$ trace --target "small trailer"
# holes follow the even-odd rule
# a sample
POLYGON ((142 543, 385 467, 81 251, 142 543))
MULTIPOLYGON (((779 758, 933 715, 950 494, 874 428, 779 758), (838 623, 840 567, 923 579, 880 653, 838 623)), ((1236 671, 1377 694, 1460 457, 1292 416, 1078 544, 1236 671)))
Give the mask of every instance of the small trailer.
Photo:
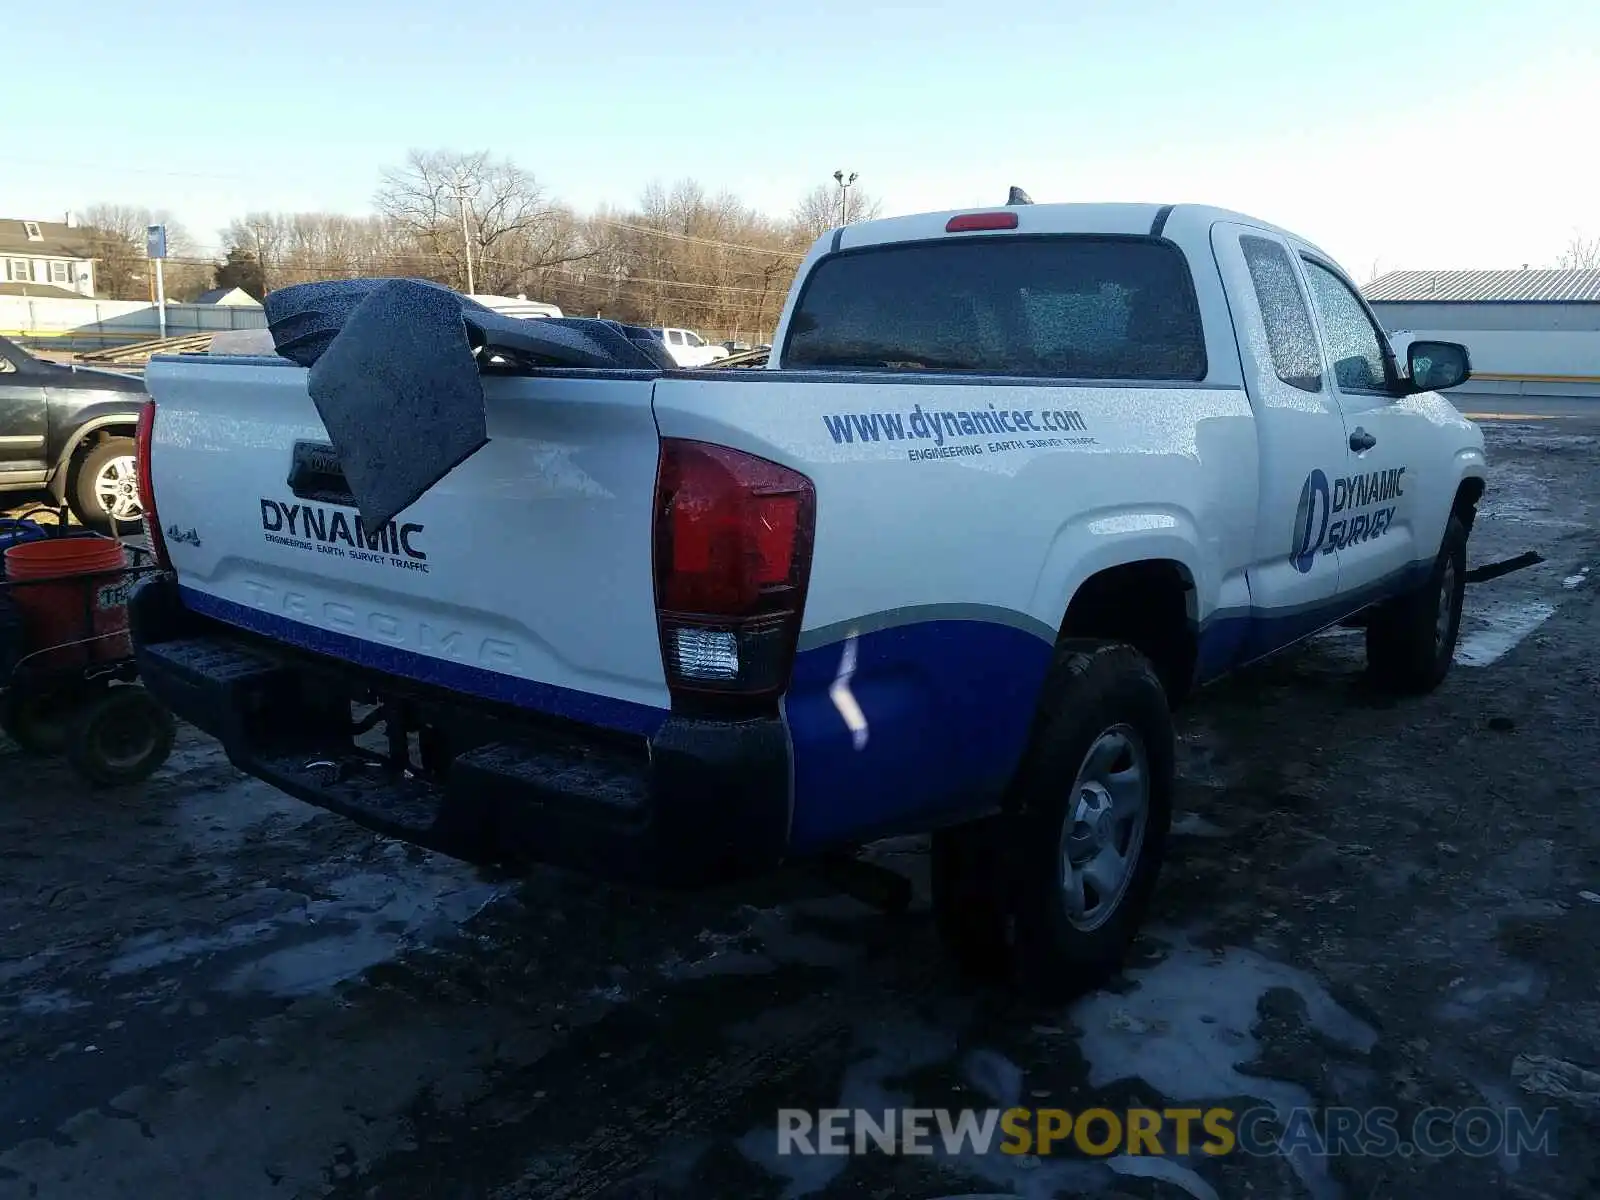
POLYGON ((63 511, 54 526, 24 518, 0 518, 0 726, 24 753, 40 757, 65 756, 82 778, 99 787, 141 783, 165 762, 174 746, 175 722, 170 712, 138 683, 127 620, 127 594, 138 577, 156 569, 148 550, 96 532, 69 527, 63 511))

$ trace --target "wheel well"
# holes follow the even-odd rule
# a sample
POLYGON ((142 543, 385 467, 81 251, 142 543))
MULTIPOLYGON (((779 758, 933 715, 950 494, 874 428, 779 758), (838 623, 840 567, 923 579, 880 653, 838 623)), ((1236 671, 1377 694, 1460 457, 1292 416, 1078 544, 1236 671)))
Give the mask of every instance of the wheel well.
POLYGON ((110 424, 98 427, 80 435, 67 456, 69 470, 75 473, 85 456, 104 443, 115 438, 135 438, 137 431, 136 423, 124 424, 110 424))
POLYGON ((1460 519, 1470 533, 1475 519, 1477 506, 1486 489, 1486 482, 1483 478, 1474 477, 1463 480, 1459 486, 1452 505, 1452 515, 1460 519))
POLYGON ((1060 631, 1060 636, 1110 639, 1131 645, 1151 661, 1175 707, 1187 693, 1193 681, 1197 651, 1195 624, 1190 610, 1191 580, 1183 565, 1169 560, 1148 560, 1111 567, 1093 575, 1079 587, 1069 606, 1060 631))
POLYGON ((75 486, 77 473, 84 457, 94 449, 110 439, 120 437, 135 438, 138 426, 134 420, 124 424, 120 421, 97 427, 75 436, 74 440, 57 461, 59 465, 51 477, 51 490, 58 503, 65 499, 69 489, 75 486))
POLYGON ((113 438, 135 438, 137 433, 137 425, 134 421, 127 424, 110 424, 96 428, 81 436, 72 453, 74 459, 113 438))

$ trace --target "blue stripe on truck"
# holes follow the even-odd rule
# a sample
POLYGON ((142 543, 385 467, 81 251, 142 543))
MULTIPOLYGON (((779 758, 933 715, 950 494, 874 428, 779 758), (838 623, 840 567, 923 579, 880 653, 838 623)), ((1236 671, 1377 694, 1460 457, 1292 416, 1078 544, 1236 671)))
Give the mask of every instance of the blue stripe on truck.
POLYGON ((1006 624, 967 620, 933 620, 872 631, 855 638, 856 665, 847 690, 865 720, 864 737, 849 727, 850 700, 833 695, 847 640, 800 652, 785 705, 794 753, 793 849, 800 853, 834 843, 961 813, 991 805, 1014 771, 1025 746, 1041 686, 1054 654, 1052 641, 1006 624))
MULTIPOLYGON (((915 829, 994 808, 1026 749, 1041 687, 1054 655, 1054 639, 1012 625, 986 620, 934 619, 862 633, 856 639, 856 660, 846 699, 833 695, 848 638, 799 653, 785 706, 794 754, 793 848, 797 853, 867 840, 880 833, 915 829), (851 729, 850 699, 864 724, 864 737, 851 729)), ((1196 682, 1208 682, 1244 663, 1276 652, 1336 622, 1358 608, 1426 581, 1433 564, 1424 561, 1357 592, 1292 611, 1253 609, 1215 615, 1198 634, 1196 682)))
POLYGON ((669 715, 668 710, 537 682, 329 631, 223 599, 180 585, 179 591, 185 606, 194 612, 290 645, 399 677, 591 725, 649 736, 655 734, 669 715))

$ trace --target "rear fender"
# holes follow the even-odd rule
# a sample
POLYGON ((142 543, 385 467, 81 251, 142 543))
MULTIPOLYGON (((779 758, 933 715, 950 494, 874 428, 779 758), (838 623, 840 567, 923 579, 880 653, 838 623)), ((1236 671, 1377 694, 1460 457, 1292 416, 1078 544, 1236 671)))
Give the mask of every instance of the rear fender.
POLYGON ((97 433, 109 430, 119 430, 129 437, 133 437, 137 423, 137 415, 119 414, 95 418, 76 428, 65 441, 51 470, 48 487, 52 500, 58 505, 64 502, 71 472, 72 461, 80 450, 92 441, 97 433))
POLYGON ((1039 574, 1029 610, 1059 628, 1075 595, 1087 580, 1104 570, 1144 561, 1171 561, 1179 564, 1191 585, 1188 618, 1194 624, 1215 606, 1220 583, 1207 568, 1198 548, 1203 544, 1190 514, 1173 508, 1108 509, 1075 517, 1062 526, 1051 546, 1039 574))

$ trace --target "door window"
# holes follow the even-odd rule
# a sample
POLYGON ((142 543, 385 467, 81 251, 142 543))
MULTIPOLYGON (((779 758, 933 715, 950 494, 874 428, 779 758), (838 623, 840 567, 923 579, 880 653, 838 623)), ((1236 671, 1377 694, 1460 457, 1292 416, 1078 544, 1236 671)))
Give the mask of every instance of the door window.
POLYGON ((1262 237, 1242 236, 1240 241, 1264 324, 1275 373, 1281 381, 1303 391, 1320 394, 1322 387, 1321 354, 1309 308, 1288 252, 1281 244, 1262 237))
POLYGON ((1305 259, 1307 276, 1333 362, 1337 385, 1341 391, 1386 392, 1389 385, 1380 336, 1359 299, 1339 277, 1313 260, 1305 259))
POLYGON ((672 330, 668 332, 671 344, 678 345, 682 345, 684 340, 684 336, 681 330, 672 330))

